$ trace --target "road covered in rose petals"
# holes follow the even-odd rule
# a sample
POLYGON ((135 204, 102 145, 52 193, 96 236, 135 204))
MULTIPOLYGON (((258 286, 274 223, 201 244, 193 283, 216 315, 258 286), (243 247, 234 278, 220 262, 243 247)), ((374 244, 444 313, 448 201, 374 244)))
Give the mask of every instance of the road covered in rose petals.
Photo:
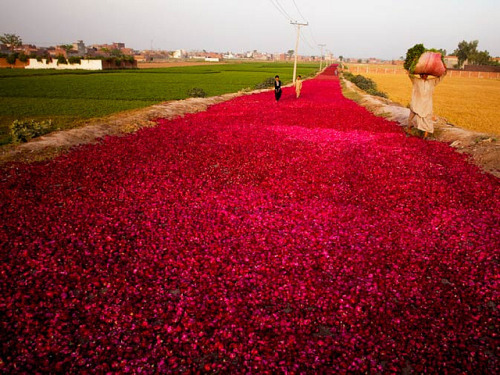
POLYGON ((0 373, 45 372, 216 373, 424 373, 498 373, 500 208, 500 180, 485 174, 445 144, 407 136, 397 124, 375 116, 343 96, 332 66, 315 79, 304 81, 301 99, 294 98, 293 88, 286 88, 278 105, 272 91, 242 97, 213 106, 204 112, 169 121, 158 119, 159 125, 124 137, 110 137, 95 145, 84 146, 52 161, 33 165, 8 165, 0 171, 0 245, 0 373))

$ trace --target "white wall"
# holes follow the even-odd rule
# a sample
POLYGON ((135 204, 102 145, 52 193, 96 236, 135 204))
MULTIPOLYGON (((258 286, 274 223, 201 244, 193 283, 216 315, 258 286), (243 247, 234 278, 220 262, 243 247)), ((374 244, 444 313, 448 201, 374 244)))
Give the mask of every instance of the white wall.
POLYGON ((25 69, 56 69, 60 70, 69 69, 94 70, 103 70, 102 65, 102 60, 86 60, 82 59, 80 64, 58 64, 56 58, 51 62, 47 63, 46 59, 42 59, 42 61, 37 61, 37 59, 29 59, 29 65, 26 66, 25 69))

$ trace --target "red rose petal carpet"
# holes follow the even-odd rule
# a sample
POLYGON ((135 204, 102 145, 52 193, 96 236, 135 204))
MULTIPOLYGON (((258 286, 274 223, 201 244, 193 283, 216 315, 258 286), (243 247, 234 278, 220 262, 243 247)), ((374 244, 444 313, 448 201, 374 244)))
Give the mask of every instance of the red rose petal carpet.
POLYGON ((169 121, 158 119, 159 125, 124 137, 108 137, 99 144, 81 147, 48 163, 3 166, 0 183, 0 325, 0 372, 9 373, 329 373, 499 373, 499 309, 500 179, 485 174, 445 144, 407 136, 397 124, 375 116, 343 96, 333 66, 316 79, 304 81, 301 99, 295 99, 293 88, 285 88, 281 101, 276 104, 272 91, 242 97, 213 106, 204 112, 169 121))

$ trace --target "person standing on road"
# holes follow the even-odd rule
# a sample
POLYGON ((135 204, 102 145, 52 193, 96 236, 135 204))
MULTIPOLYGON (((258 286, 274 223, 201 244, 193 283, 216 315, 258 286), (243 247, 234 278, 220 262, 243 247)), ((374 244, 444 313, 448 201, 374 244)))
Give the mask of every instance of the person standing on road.
POLYGON ((437 84, 439 84, 446 74, 446 70, 445 73, 440 77, 431 76, 427 74, 410 74, 409 77, 413 85, 411 102, 410 103, 410 114, 408 120, 408 131, 413 127, 415 121, 417 129, 424 132, 424 138, 427 138, 428 134, 434 132, 433 115, 433 93, 437 84))
POLYGON ((276 75, 275 78, 274 86, 275 90, 275 96, 276 102, 278 102, 282 94, 282 83, 280 80, 278 75, 276 75))
POLYGON ((298 75, 298 76, 295 83, 295 88, 297 100, 300 96, 301 91, 302 87, 302 84, 301 75, 298 75))

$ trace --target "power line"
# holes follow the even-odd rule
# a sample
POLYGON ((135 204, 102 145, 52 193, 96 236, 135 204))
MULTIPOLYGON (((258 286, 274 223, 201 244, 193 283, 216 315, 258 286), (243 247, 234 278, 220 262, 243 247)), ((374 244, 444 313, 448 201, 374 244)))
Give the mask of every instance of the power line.
POLYGON ((305 22, 306 21, 306 17, 304 17, 304 16, 301 12, 296 3, 295 0, 292 0, 299 14, 302 18, 305 22))
POLYGON ((315 48, 311 42, 307 39, 305 34, 301 32, 300 36, 301 40, 303 40, 311 49, 315 50, 316 48, 316 46, 315 48))
POLYGON ((292 19, 289 14, 285 9, 280 3, 279 0, 274 0, 279 7, 280 8, 281 8, 284 13, 284 15, 285 13, 290 21, 292 19))
MULTIPOLYGON (((310 35, 313 41, 313 43, 311 44, 306 37, 305 34, 302 34, 301 36, 304 41, 307 43, 312 50, 318 49, 312 45, 319 45, 314 36, 312 31, 312 27, 308 29, 310 35)), ((304 21, 306 21, 306 18, 300 10, 295 0, 292 0, 295 7, 297 11, 304 21)))
POLYGON ((279 0, 269 0, 273 7, 292 24, 298 27, 297 43, 299 39, 304 41, 312 50, 317 50, 319 49, 313 45, 318 45, 311 31, 310 32, 312 38, 315 43, 311 43, 304 33, 300 33, 300 26, 308 26, 309 24, 305 19, 304 15, 300 10, 295 0, 292 0, 296 10, 300 16, 304 19, 305 23, 301 23, 292 20, 292 18, 285 8, 280 2, 279 0))
POLYGON ((278 0, 269 0, 272 5, 289 21, 291 20, 291 18, 279 5, 279 3, 277 3, 273 2, 278 0))
POLYGON ((313 31, 312 33, 312 28, 308 29, 308 30, 313 41, 315 45, 319 44, 314 36, 313 31))

